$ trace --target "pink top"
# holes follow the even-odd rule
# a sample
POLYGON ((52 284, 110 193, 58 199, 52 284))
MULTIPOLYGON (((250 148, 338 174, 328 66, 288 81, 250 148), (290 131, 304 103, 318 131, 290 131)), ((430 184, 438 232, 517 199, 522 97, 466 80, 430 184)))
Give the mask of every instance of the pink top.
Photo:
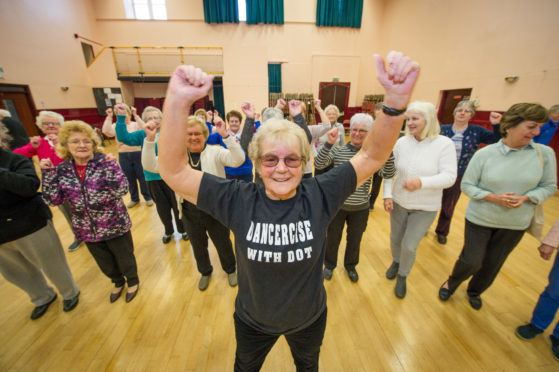
POLYGON ((26 145, 19 148, 13 150, 13 152, 23 155, 29 158, 31 158, 36 155, 39 159, 39 160, 47 158, 50 159, 55 167, 60 163, 65 160, 61 158, 56 154, 55 147, 49 141, 44 138, 41 138, 39 147, 36 150, 30 143, 26 145))
POLYGON ((542 241, 542 243, 557 248, 555 249, 559 248, 559 219, 558 219, 551 228, 547 235, 545 237, 542 241))

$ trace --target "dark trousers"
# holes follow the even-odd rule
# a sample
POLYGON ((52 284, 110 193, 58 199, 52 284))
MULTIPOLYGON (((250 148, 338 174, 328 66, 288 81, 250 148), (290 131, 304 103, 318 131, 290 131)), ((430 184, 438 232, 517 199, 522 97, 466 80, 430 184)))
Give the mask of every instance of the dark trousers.
POLYGON ((147 201, 152 199, 149 193, 145 179, 141 162, 141 151, 137 151, 135 152, 123 152, 119 153, 119 163, 123 172, 127 178, 129 185, 129 190, 132 201, 139 202, 139 196, 137 183, 140 183, 140 190, 145 200, 147 201))
POLYGON ((215 246, 223 269, 227 273, 233 273, 236 269, 236 261, 230 237, 230 232, 228 228, 212 217, 199 209, 194 205, 186 201, 182 203, 183 222, 190 239, 191 244, 197 264, 198 271, 204 276, 210 275, 213 270, 210 260, 208 249, 208 234, 215 246))
POLYGON ((370 194, 370 199, 369 201, 371 210, 373 208, 376 200, 379 194, 383 178, 379 175, 379 172, 376 172, 373 176, 371 189, 370 194))
MULTIPOLYGON (((559 254, 557 254, 552 268, 550 272, 548 285, 541 294, 532 316, 531 323, 539 329, 544 330, 549 326, 554 319, 559 307, 559 254)), ((553 331, 553 336, 559 339, 559 321, 553 331)))
POLYGON ((103 273, 115 284, 115 287, 122 287, 126 281, 129 287, 133 286, 139 283, 137 272, 137 268, 132 237, 131 232, 129 231, 122 236, 108 240, 97 242, 86 242, 87 247, 103 273))
POLYGON ((165 231, 165 235, 172 235, 174 231, 172 220, 174 214, 177 229, 180 234, 185 232, 182 221, 179 217, 179 213, 176 196, 173 190, 162 180, 154 180, 152 181, 147 181, 147 185, 150 193, 155 203, 157 212, 162 223, 163 223, 165 231))
POLYGON ((243 175, 234 175, 226 174, 226 179, 236 179, 241 180, 247 182, 252 182, 253 180, 253 174, 251 173, 243 175))
MULTIPOLYGON (((273 335, 264 333, 251 327, 238 318, 237 314, 234 313, 235 333, 237 344, 234 371, 259 371, 267 355, 279 337, 279 335, 273 335)), ((290 348, 298 372, 307 371, 318 371, 318 366, 319 354, 326 326, 327 310, 325 309, 321 316, 313 323, 306 328, 297 332, 285 335, 286 340, 290 348)))
POLYGON ((449 279, 449 288, 452 294, 460 284, 471 276, 473 276, 468 285, 467 292, 470 297, 480 296, 493 282, 505 261, 508 256, 520 241, 524 234, 525 230, 516 230, 493 228, 486 227, 475 224, 466 219, 465 228, 464 247, 455 265, 452 273, 449 279))
POLYGON ((458 175, 455 182, 452 186, 448 188, 443 190, 442 200, 442 204, 436 228, 435 230, 438 235, 448 236, 452 217, 455 208, 461 193, 461 182, 463 175, 458 175))
POLYGON ((333 269, 337 266, 337 262, 339 246, 341 241, 344 224, 347 223, 346 246, 344 261, 344 266, 347 270, 354 269, 359 261, 360 245, 363 234, 367 226, 368 218, 368 209, 357 211, 347 211, 340 209, 329 224, 327 231, 326 243, 325 266, 329 269, 333 269))

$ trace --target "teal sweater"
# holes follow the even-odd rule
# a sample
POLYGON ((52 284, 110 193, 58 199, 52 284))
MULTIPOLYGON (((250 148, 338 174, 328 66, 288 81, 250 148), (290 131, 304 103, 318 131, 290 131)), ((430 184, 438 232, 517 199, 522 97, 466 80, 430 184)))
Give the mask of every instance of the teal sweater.
MULTIPOLYGON (((147 136, 143 130, 140 130, 129 133, 126 127, 125 118, 127 117, 123 115, 117 115, 116 125, 115 129, 117 140, 129 146, 143 146, 144 140, 147 136)), ((143 170, 145 176, 145 180, 148 181, 162 180, 161 176, 157 173, 153 173, 145 170, 143 170)), ((155 150, 157 155, 157 144, 155 150)))
POLYGON ((466 212, 466 219, 475 224, 487 227, 517 230, 523 230, 527 229, 533 216, 535 206, 542 203, 556 192, 556 164, 554 152, 550 147, 539 144, 544 162, 543 168, 534 142, 519 150, 511 149, 504 145, 501 140, 476 152, 469 164, 462 179, 461 188, 464 193, 470 197, 466 212), (513 191, 517 195, 527 195, 531 200, 524 203, 519 207, 510 209, 488 201, 480 200, 491 193, 500 194, 513 191))

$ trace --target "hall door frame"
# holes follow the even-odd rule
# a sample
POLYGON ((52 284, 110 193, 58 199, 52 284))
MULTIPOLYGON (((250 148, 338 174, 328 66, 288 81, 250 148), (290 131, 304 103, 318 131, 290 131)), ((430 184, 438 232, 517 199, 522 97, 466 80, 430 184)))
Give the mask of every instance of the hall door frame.
POLYGON ((26 131, 29 136, 33 136, 42 135, 35 123, 35 119, 37 112, 35 104, 28 85, 0 83, 0 108, 5 109, 11 112, 14 119, 18 120, 23 124, 26 131))

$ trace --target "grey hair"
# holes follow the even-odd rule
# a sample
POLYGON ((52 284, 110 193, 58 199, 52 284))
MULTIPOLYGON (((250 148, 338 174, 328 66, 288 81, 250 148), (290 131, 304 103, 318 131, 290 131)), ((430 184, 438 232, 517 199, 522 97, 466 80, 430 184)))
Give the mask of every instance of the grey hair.
POLYGON ((262 116, 262 124, 263 124, 270 119, 277 119, 281 120, 285 118, 284 117, 283 113, 280 109, 276 108, 268 107, 263 111, 262 116))
POLYGON ((41 111, 37 117, 36 118, 36 124, 42 131, 42 120, 46 117, 52 117, 58 119, 59 122, 61 127, 64 125, 64 118, 61 114, 51 111, 41 111))
POLYGON ((456 113, 460 107, 465 106, 469 106, 470 110, 472 111, 471 116, 472 117, 475 115, 476 111, 474 102, 469 100, 464 100, 459 102, 458 103, 453 111, 453 115, 456 115, 456 113))
POLYGON ((351 117, 350 122, 350 130, 352 129, 355 124, 366 124, 367 128, 367 131, 370 131, 374 121, 372 116, 368 114, 364 113, 356 113, 351 117))
POLYGON ((559 112, 559 104, 558 104, 551 106, 551 108, 549 110, 550 114, 552 112, 559 112))
POLYGON ((10 151, 10 147, 9 144, 12 140, 13 138, 9 135, 9 131, 5 125, 0 122, 0 148, 4 149, 5 150, 10 151))
POLYGON ((12 116, 10 112, 8 110, 0 109, 0 116, 5 117, 10 117, 12 116))
POLYGON ((160 116, 158 117, 162 118, 162 114, 161 110, 153 106, 149 106, 145 107, 142 113, 142 121, 146 121, 147 114, 150 112, 155 112, 160 116))

